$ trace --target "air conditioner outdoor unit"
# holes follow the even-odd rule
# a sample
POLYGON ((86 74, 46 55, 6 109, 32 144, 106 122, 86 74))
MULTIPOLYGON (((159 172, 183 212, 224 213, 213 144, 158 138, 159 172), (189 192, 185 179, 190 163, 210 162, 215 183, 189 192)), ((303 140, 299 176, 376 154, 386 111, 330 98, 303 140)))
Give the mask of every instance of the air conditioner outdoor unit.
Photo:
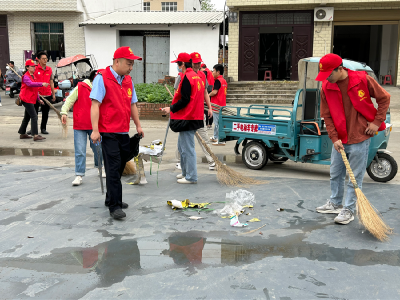
POLYGON ((333 7, 316 7, 314 10, 314 21, 316 22, 325 21, 333 21, 334 9, 333 7))

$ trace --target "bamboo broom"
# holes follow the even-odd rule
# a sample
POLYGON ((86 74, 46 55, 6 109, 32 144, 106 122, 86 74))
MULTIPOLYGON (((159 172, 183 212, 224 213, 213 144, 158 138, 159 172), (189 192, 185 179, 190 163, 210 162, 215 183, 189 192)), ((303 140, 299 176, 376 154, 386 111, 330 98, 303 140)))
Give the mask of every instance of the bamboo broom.
MULTIPOLYGON (((252 184, 256 184, 267 183, 264 181, 260 181, 243 175, 231 169, 219 161, 217 157, 211 150, 206 143, 196 131, 196 136, 202 144, 204 148, 210 155, 213 159, 216 165, 217 175, 217 179, 219 183, 225 185, 230 186, 234 186, 252 184)), ((172 98, 173 96, 165 84, 165 87, 171 96, 172 98)))
POLYGON ((361 224, 376 238, 381 241, 385 241, 389 240, 388 235, 393 233, 393 229, 386 225, 381 216, 378 210, 370 203, 361 190, 358 185, 345 153, 343 149, 341 149, 340 152, 352 183, 357 197, 356 210, 357 208, 357 215, 359 219, 361 224))
MULTIPOLYGON (((62 116, 59 110, 55 108, 53 104, 52 104, 46 99, 43 96, 39 95, 41 99, 42 100, 51 108, 55 111, 61 123, 63 132, 63 138, 66 138, 68 133, 68 118, 66 124, 62 123, 62 116)), ((22 78, 10 65, 9 67, 18 77, 22 79, 22 78)))

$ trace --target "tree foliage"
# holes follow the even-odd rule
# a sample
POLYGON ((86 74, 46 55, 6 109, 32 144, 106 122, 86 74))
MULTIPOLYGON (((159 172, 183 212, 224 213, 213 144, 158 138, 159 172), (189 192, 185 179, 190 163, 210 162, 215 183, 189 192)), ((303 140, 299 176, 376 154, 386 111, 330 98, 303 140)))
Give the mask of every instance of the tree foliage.
POLYGON ((212 2, 211 4, 211 0, 202 0, 201 3, 201 10, 204 11, 215 11, 215 6, 212 2))

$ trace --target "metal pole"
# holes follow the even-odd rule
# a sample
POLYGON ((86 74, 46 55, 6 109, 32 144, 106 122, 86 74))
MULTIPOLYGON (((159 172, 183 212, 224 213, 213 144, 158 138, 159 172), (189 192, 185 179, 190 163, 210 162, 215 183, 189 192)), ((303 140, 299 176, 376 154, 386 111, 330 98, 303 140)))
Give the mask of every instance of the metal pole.
POLYGON ((223 77, 225 78, 225 49, 226 43, 225 26, 226 13, 225 9, 226 5, 226 0, 224 4, 223 21, 223 61, 224 73, 223 77))

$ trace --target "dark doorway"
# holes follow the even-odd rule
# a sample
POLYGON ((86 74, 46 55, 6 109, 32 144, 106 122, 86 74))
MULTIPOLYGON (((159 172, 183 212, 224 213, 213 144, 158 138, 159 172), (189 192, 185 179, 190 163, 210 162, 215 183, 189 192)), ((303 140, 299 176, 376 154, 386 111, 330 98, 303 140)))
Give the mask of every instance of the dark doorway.
POLYGON ((271 71, 273 80, 298 80, 297 67, 299 59, 312 56, 313 34, 313 11, 283 11, 275 12, 267 11, 265 12, 240 12, 239 45, 239 56, 238 77, 239 81, 251 81, 264 80, 265 71, 271 71))
POLYGON ((372 68, 382 84, 382 77, 386 75, 391 75, 394 83, 397 72, 398 33, 398 25, 384 24, 386 25, 356 25, 334 26, 334 44, 333 52, 339 55, 343 58, 365 63, 372 68))
POLYGON ((10 60, 9 49, 8 30, 7 25, 7 15, 0 15, 0 66, 2 74, 5 74, 6 70, 6 65, 9 61, 10 60))
POLYGON ((258 80, 264 80, 265 71, 271 71, 273 80, 279 80, 290 79, 291 64, 292 60, 291 54, 292 50, 292 27, 262 27, 260 30, 260 41, 259 45, 260 49, 259 53, 258 80))

